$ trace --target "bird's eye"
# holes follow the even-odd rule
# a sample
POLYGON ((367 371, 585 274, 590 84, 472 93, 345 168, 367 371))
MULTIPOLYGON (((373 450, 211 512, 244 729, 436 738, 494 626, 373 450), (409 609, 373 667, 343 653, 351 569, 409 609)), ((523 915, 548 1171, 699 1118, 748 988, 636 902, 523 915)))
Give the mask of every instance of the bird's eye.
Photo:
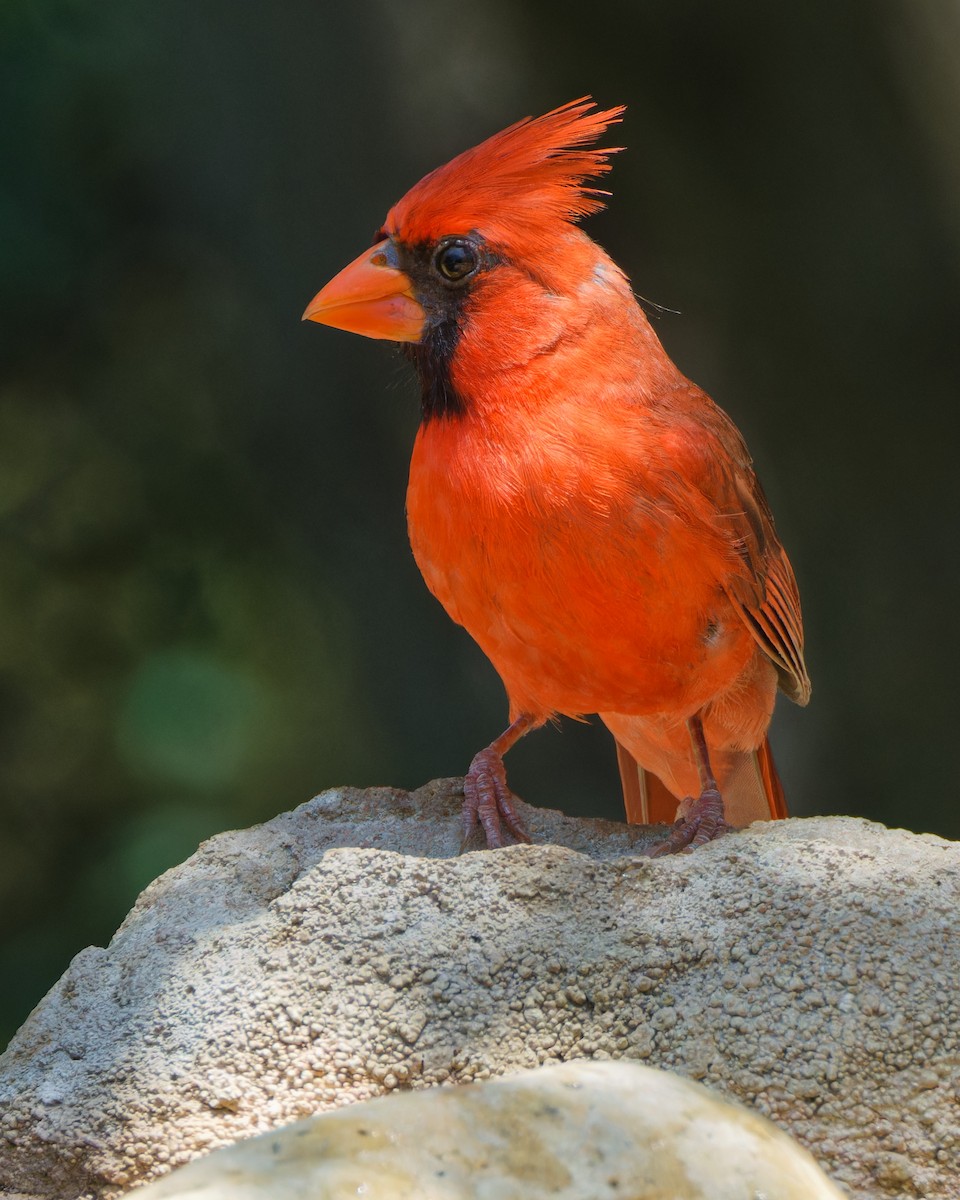
POLYGON ((455 241, 443 244, 438 249, 434 258, 435 268, 446 281, 453 283, 461 283, 478 268, 478 259, 476 250, 470 243, 463 241, 455 241))

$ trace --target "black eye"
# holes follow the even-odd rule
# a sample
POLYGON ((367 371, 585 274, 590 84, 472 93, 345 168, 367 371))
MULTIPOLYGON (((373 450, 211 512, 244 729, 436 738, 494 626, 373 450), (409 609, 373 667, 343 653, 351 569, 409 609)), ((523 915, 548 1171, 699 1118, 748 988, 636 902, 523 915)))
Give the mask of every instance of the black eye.
POLYGON ((436 252, 433 265, 444 279, 453 283, 458 283, 464 280, 477 269, 478 259, 476 250, 469 242, 455 241, 441 245, 436 252))

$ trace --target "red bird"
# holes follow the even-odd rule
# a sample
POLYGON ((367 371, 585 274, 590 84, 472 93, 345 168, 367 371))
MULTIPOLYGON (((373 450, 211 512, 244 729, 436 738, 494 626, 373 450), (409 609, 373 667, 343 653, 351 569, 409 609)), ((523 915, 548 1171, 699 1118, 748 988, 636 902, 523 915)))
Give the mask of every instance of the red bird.
POLYGON ((616 738, 628 821, 679 820, 662 850, 701 845, 731 826, 787 815, 767 736, 778 688, 802 705, 809 699, 798 588, 742 437, 729 417, 677 369, 660 344, 620 268, 575 223, 602 207, 602 193, 587 184, 609 170, 608 150, 589 148, 623 113, 621 106, 602 112, 586 97, 535 119, 523 119, 425 176, 390 211, 372 246, 328 283, 308 306, 304 318, 404 345, 422 384, 422 420, 413 451, 407 500, 410 541, 425 582, 453 619, 466 628, 497 668, 510 700, 510 727, 473 759, 464 784, 464 836, 481 824, 490 847, 528 838, 507 787, 502 755, 525 733, 555 716, 597 713, 616 738))

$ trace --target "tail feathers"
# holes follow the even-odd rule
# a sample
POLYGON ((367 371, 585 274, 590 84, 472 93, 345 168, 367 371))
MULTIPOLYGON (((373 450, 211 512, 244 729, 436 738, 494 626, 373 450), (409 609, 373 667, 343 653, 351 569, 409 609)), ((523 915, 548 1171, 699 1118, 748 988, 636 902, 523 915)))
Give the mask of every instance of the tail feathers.
MULTIPOLYGON (((730 752, 718 756, 713 764, 718 776, 728 821, 734 827, 741 827, 758 820, 782 819, 788 815, 782 786, 771 751, 769 741, 766 737, 756 751, 730 752)), ((679 799, 670 792, 657 776, 639 765, 628 751, 617 741, 617 750, 627 821, 633 824, 671 824, 675 821, 679 799)))
POLYGON ((655 775, 640 766, 620 742, 616 741, 617 754, 627 820, 631 824, 671 824, 675 821, 678 800, 655 775))
POLYGON ((768 737, 764 737, 762 744, 754 753, 758 766, 765 795, 769 803, 770 815, 769 819, 784 819, 789 815, 783 788, 772 753, 768 737))

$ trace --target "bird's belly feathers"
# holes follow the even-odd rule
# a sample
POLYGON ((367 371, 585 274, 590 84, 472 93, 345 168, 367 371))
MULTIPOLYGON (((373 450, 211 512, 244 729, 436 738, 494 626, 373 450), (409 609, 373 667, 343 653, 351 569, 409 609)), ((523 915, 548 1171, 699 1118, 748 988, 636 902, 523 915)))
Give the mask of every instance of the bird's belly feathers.
POLYGON ((568 464, 570 474, 538 471, 526 480, 517 463, 464 452, 450 432, 428 426, 421 430, 413 456, 407 502, 410 543, 427 585, 454 620, 463 625, 489 657, 504 681, 514 711, 546 714, 695 712, 738 677, 756 647, 720 585, 725 567, 717 547, 703 541, 702 531, 657 498, 610 487, 579 459, 568 464))

